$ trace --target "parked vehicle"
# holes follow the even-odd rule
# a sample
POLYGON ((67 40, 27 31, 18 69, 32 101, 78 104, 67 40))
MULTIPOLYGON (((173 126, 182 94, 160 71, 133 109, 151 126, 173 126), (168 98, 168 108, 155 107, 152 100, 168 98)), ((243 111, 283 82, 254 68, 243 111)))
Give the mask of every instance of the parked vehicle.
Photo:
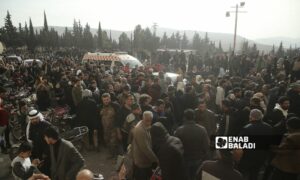
POLYGON ((43 63, 41 60, 37 59, 27 59, 23 61, 23 64, 26 66, 31 66, 34 61, 38 64, 39 67, 42 67, 43 63))
MULTIPOLYGON (((73 144, 77 149, 78 151, 82 151, 84 147, 84 143, 83 138, 87 134, 89 130, 88 127, 84 126, 80 126, 82 127, 76 127, 71 130, 61 133, 60 136, 61 137, 73 143, 73 144)), ((22 142, 26 141, 26 139, 25 134, 24 136, 20 136, 22 137, 14 144, 13 143, 11 147, 9 150, 9 156, 12 161, 17 155, 18 151, 18 150, 22 142)))
POLYGON ((19 56, 13 55, 9 55, 11 56, 7 56, 5 59, 10 62, 13 61, 14 62, 21 63, 22 62, 22 58, 19 56))

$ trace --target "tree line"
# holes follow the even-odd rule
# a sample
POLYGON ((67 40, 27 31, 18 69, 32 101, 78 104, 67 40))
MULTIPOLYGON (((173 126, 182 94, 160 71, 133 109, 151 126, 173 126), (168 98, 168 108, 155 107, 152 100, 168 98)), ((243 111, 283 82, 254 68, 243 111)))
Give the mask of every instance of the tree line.
MULTIPOLYGON (((156 24, 152 31, 149 27, 144 28, 140 25, 137 25, 134 30, 129 36, 124 32, 119 36, 118 40, 112 39, 111 33, 101 29, 101 24, 99 21, 97 33, 93 35, 89 24, 87 22, 84 27, 78 19, 78 21, 74 20, 72 29, 65 28, 64 32, 61 36, 53 27, 49 29, 46 14, 44 11, 44 26, 40 31, 34 30, 32 20, 29 18, 29 26, 26 21, 23 26, 20 22, 18 28, 13 25, 11 18, 11 15, 8 10, 7 13, 4 26, 0 28, 0 41, 4 43, 7 48, 18 49, 16 48, 23 47, 34 53, 36 49, 41 49, 45 51, 61 48, 76 48, 83 49, 87 51, 115 51, 117 50, 130 52, 151 54, 159 48, 178 49, 192 49, 197 50, 198 54, 203 55, 219 53, 224 52, 220 41, 216 45, 216 42, 210 40, 207 32, 204 38, 200 37, 199 33, 195 32, 193 37, 190 42, 185 32, 182 35, 179 31, 168 36, 166 31, 161 38, 156 35, 156 24)), ((258 53, 255 43, 251 49, 248 45, 248 42, 244 42, 242 51, 246 53, 251 53, 253 54, 258 53)), ((284 52, 282 45, 278 50, 280 55, 285 53, 284 52)))

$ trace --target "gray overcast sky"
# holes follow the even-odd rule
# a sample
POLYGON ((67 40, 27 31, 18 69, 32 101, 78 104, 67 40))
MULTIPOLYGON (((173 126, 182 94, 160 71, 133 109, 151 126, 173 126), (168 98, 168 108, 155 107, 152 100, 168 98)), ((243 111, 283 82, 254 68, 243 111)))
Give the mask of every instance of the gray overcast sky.
MULTIPOLYGON (((234 27, 234 13, 228 18, 225 17, 225 12, 229 10, 235 10, 230 7, 241 1, 231 0, 0 0, 0 26, 4 26, 4 20, 7 9, 11 13, 13 22, 16 27, 20 21, 23 25, 31 17, 34 26, 43 26, 43 12, 45 9, 49 26, 72 26, 74 19, 80 19, 83 26, 88 22, 92 28, 97 28, 100 20, 103 29, 126 30, 133 30, 136 25, 140 24, 144 27, 150 27, 155 22, 161 27, 173 28, 181 30, 196 30, 214 32, 233 33, 234 27)), ((251 39, 274 37, 283 37, 300 38, 300 10, 300 0, 245 0, 246 4, 243 10, 248 12, 239 14, 238 25, 238 34, 251 39)))

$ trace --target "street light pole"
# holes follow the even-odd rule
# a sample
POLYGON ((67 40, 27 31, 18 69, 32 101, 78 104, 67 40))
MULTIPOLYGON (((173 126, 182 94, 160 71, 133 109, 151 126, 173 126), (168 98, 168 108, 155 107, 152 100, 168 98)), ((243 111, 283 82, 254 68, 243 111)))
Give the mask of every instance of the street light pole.
POLYGON ((236 46, 236 37, 237 29, 238 15, 238 4, 236 4, 235 20, 235 23, 234 36, 233 51, 234 53, 236 46))
POLYGON ((231 7, 236 9, 234 10, 236 11, 230 11, 226 12, 226 17, 229 17, 230 15, 230 13, 235 13, 235 20, 234 35, 233 50, 233 54, 234 52, 236 47, 236 43, 237 29, 238 17, 238 13, 242 13, 246 11, 239 11, 239 7, 242 8, 245 4, 245 2, 241 2, 240 5, 238 4, 237 3, 235 7, 231 7))

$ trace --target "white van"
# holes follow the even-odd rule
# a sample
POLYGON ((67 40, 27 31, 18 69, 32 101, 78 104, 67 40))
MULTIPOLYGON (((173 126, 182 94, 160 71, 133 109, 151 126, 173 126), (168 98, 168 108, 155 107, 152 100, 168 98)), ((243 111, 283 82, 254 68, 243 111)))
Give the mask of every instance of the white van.
POLYGON ((128 64, 130 69, 134 69, 137 65, 139 67, 144 65, 136 58, 126 53, 121 52, 119 53, 89 53, 89 52, 85 54, 82 60, 82 63, 90 63, 103 64, 107 67, 111 67, 116 66, 123 67, 127 65, 128 64))

